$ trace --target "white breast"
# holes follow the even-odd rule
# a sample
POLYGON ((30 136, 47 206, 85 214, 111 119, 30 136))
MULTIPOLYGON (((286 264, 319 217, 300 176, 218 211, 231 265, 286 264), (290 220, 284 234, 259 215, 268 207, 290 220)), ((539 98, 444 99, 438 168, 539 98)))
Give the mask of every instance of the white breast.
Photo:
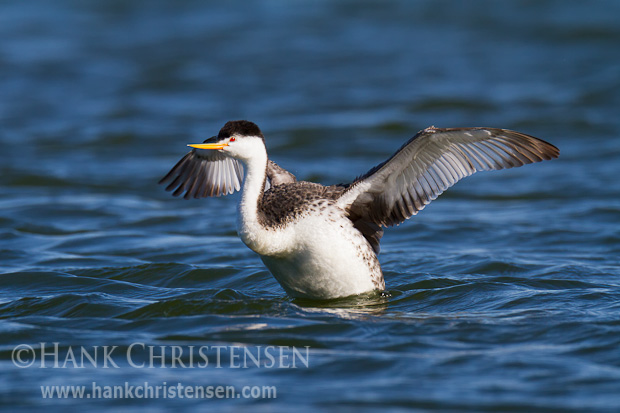
POLYGON ((352 223, 340 208, 332 205, 321 213, 311 211, 283 228, 272 230, 262 231, 257 240, 255 232, 253 239, 242 238, 247 245, 261 255, 262 260, 289 295, 296 297, 302 297, 318 299, 326 299, 363 293, 384 288, 384 282, 379 263, 372 249, 361 233, 354 228, 352 223))

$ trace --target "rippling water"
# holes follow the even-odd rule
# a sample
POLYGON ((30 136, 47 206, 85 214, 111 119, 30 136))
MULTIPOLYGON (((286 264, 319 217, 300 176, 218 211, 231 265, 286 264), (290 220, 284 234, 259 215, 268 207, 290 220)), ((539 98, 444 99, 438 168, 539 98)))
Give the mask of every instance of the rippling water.
POLYGON ((50 408, 126 409, 209 408, 255 411, 337 409, 517 411, 613 411, 620 405, 620 71, 620 8, 615 0, 597 2, 514 1, 498 2, 246 2, 4 2, 0 4, 0 320, 0 405, 11 410, 50 408), (155 183, 186 151, 185 144, 214 135, 227 119, 253 119, 265 132, 271 157, 303 179, 332 183, 348 181, 386 158, 419 129, 429 126, 492 126, 514 129, 546 139, 561 148, 561 159, 503 172, 478 174, 459 183, 413 219, 386 232, 380 256, 390 297, 367 296, 324 303, 290 299, 235 234, 235 208, 238 197, 186 201, 173 198, 155 183), (309 347, 309 365, 293 368, 137 368, 116 358, 119 368, 15 366, 16 345, 39 347, 59 343, 60 360, 81 347, 116 346, 124 353, 133 345, 180 347, 187 365, 189 346, 237 346, 255 351, 268 346, 309 347), (121 399, 42 399, 40 385, 89 385, 94 381, 102 385, 181 382, 185 385, 277 386, 277 399, 121 399))

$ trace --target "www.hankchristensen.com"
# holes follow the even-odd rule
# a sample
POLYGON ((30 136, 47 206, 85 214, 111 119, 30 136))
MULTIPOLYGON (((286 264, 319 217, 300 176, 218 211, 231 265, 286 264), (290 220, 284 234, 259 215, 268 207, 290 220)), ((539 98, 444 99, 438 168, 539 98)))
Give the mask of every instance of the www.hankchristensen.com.
POLYGON ((170 399, 174 398, 203 399, 229 399, 233 398, 256 399, 270 399, 277 398, 277 386, 244 386, 239 389, 235 386, 211 385, 204 386, 179 383, 170 384, 166 382, 155 385, 148 382, 133 384, 126 382, 122 385, 102 385, 92 381, 91 386, 79 385, 53 385, 41 386, 42 398, 47 399, 140 399, 170 399))

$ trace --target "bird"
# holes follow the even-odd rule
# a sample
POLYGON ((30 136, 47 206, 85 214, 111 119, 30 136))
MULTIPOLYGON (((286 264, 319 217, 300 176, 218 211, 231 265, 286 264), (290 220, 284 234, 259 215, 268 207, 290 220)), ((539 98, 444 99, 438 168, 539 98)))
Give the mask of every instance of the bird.
POLYGON ((243 243, 257 254, 288 295, 294 298, 329 300, 385 290, 385 281, 377 255, 385 228, 400 224, 420 211, 440 194, 460 180, 478 171, 501 170, 559 157, 559 149, 550 143, 529 135, 511 130, 485 127, 459 128, 437 128, 432 126, 419 131, 389 158, 347 184, 328 185, 298 180, 295 175, 276 164, 268 156, 263 133, 255 123, 245 120, 228 121, 216 135, 198 144, 187 144, 192 148, 160 181, 175 196, 183 195, 187 199, 227 195, 242 190, 237 215, 237 231, 243 243))

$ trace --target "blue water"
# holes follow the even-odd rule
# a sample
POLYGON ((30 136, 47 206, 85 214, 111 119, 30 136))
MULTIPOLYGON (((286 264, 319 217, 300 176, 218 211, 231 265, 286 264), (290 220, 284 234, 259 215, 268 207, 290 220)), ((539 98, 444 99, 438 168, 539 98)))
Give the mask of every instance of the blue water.
POLYGON ((117 407, 127 411, 212 408, 222 411, 412 410, 425 411, 618 411, 620 404, 620 113, 620 2, 536 1, 388 1, 139 2, 79 1, 0 2, 0 406, 8 411, 52 409, 101 411, 117 407), (174 198, 156 183, 187 150, 184 144, 204 140, 233 118, 256 121, 266 135, 270 157, 302 179, 328 183, 347 182, 387 157, 423 127, 490 126, 514 129, 548 140, 561 149, 561 159, 512 170, 478 174, 459 183, 409 221, 386 231, 380 256, 390 297, 363 297, 324 303, 290 299, 234 231, 237 196, 187 201, 174 198), (185 385, 275 386, 278 398, 238 399, 151 398, 145 399, 43 399, 40 386, 93 384, 101 385, 185 385), (137 352, 134 364, 147 361, 147 368, 133 367, 123 355, 134 344, 184 350, 182 361, 189 365, 190 347, 215 346, 259 352, 272 345, 292 360, 293 349, 308 350, 308 365, 231 367, 228 352, 221 368, 148 367, 148 355, 137 352), (15 348, 54 349, 62 362, 72 352, 117 346, 114 358, 118 368, 97 364, 54 366, 50 355, 46 365, 17 366, 15 348))

